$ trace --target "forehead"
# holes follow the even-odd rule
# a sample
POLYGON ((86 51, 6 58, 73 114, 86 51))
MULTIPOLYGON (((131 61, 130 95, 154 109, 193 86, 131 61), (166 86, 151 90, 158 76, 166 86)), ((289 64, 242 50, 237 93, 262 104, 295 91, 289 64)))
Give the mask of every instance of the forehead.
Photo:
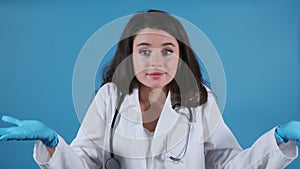
POLYGON ((146 29, 143 29, 136 34, 134 41, 134 43, 146 42, 159 43, 163 43, 167 41, 175 43, 177 43, 177 40, 172 36, 168 33, 162 30, 149 28, 144 28, 146 29))

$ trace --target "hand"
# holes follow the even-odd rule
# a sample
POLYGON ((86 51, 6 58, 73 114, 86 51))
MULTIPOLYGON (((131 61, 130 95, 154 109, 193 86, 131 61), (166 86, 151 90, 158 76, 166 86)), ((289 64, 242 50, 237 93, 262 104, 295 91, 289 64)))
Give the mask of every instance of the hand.
POLYGON ((17 126, 5 128, 0 128, 0 140, 7 140, 5 141, 12 140, 39 140, 43 142, 43 144, 50 148, 57 146, 58 142, 58 138, 56 132, 49 128, 39 121, 33 120, 20 120, 13 117, 7 116, 3 116, 2 119, 5 122, 10 123, 15 125, 17 126))
POLYGON ((300 141, 300 121, 291 121, 284 125, 278 127, 275 131, 275 137, 277 141, 281 143, 285 143, 289 141, 289 140, 300 141))

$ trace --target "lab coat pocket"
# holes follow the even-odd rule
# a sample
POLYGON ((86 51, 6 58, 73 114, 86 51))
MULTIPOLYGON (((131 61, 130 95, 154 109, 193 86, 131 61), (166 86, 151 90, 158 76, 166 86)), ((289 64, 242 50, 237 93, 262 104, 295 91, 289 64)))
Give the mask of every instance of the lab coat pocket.
POLYGON ((182 161, 175 161, 169 158, 166 158, 165 167, 163 168, 168 169, 181 169, 186 168, 185 165, 186 164, 182 161))

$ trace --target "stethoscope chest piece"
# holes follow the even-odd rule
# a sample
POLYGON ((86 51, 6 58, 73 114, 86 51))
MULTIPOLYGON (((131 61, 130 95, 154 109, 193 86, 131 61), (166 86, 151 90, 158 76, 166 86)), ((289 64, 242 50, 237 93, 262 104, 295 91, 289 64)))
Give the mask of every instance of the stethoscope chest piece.
POLYGON ((120 164, 120 163, 117 158, 111 157, 113 158, 110 158, 107 160, 105 165, 106 169, 121 169, 120 164))

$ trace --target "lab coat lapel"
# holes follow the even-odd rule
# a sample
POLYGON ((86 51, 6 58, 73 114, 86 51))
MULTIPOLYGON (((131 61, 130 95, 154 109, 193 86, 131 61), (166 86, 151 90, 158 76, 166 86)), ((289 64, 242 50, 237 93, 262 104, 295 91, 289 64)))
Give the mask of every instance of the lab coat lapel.
POLYGON ((172 94, 169 92, 162 111, 157 125, 156 127, 154 136, 157 136, 162 135, 170 130, 175 124, 177 120, 179 115, 178 114, 172 107, 170 94, 172 94))
MULTIPOLYGON (((126 157, 133 158, 144 158, 148 151, 149 144, 146 137, 143 129, 141 113, 140 113, 138 97, 138 93, 137 89, 134 89, 133 93, 125 97, 121 105, 119 113, 119 118, 116 123, 116 131, 114 135, 114 147, 116 154, 126 157)), ((133 163, 140 163, 142 162, 138 160, 134 159, 127 162, 129 163, 136 161, 133 163)), ((145 163, 143 160, 142 163, 145 163)), ((145 165, 147 164, 142 164, 145 165)))
POLYGON ((171 93, 169 92, 162 111, 158 122, 156 127, 152 142, 151 149, 151 151, 152 155, 156 155, 160 154, 165 151, 165 144, 166 138, 170 132, 171 132, 179 117, 178 113, 172 108, 171 99, 171 93))
POLYGON ((123 121, 126 121, 127 126, 126 130, 128 130, 128 136, 134 138, 144 138, 144 132, 142 122, 142 116, 140 110, 140 106, 138 96, 138 89, 134 89, 132 93, 131 94, 126 96, 121 106, 120 111, 121 109, 120 114, 123 121))

